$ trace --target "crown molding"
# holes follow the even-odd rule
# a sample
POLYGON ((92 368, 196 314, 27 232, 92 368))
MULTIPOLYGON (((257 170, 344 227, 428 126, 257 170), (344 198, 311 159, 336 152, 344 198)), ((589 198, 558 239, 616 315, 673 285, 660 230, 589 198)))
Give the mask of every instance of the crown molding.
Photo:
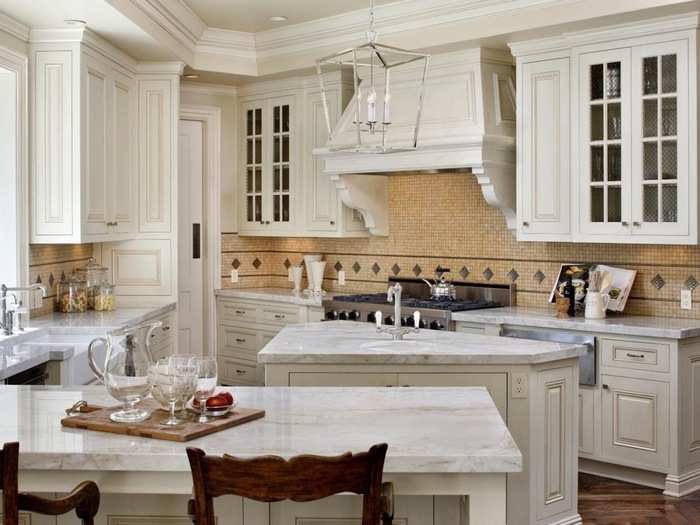
POLYGON ((30 33, 30 28, 13 18, 1 12, 0 13, 0 30, 24 42, 28 42, 30 33))
POLYGON ((235 97, 238 96, 238 87, 220 84, 200 82, 181 81, 180 86, 181 92, 186 93, 215 96, 235 97))
POLYGON ((184 70, 185 62, 176 61, 171 62, 140 62, 136 64, 136 72, 142 74, 171 75, 181 76, 184 70))
POLYGON ((564 33, 560 36, 509 43, 512 54, 517 57, 539 53, 564 51, 572 47, 596 44, 609 41, 643 37, 651 35, 696 30, 700 27, 700 11, 685 14, 665 17, 648 21, 627 23, 604 28, 564 33))

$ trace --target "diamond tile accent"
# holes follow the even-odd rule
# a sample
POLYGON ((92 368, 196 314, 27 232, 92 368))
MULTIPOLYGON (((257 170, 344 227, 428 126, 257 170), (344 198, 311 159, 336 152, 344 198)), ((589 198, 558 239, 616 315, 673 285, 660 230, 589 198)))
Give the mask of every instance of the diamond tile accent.
POLYGON ((391 269, 393 274, 396 275, 397 275, 400 273, 401 269, 397 264, 394 264, 391 269))
POLYGON ((256 257, 252 264, 256 270, 262 265, 262 262, 256 257))
POLYGON ((52 288, 54 286, 55 280, 53 273, 50 273, 48 283, 49 281, 49 286, 52 288))
POLYGON ((654 278, 651 280, 651 284, 658 290, 659 290, 664 287, 666 283, 665 283, 664 279, 659 275, 661 274, 656 274, 654 278))
MULTIPOLYGON (((241 264, 239 260, 238 259, 234 259, 232 262, 232 266, 234 269, 238 269, 239 268, 241 264)), ((64 275, 62 275, 62 280, 64 277, 64 275)))
POLYGON ((511 282, 514 282, 518 279, 519 275, 519 274, 513 267, 507 275, 511 282))
POLYGON ((375 262, 371 268, 373 272, 375 275, 379 273, 381 271, 381 267, 375 262))
POLYGON ((464 279, 466 279, 470 273, 469 269, 465 266, 463 266, 459 272, 460 276, 464 279))
POLYGON ((43 282, 41 278, 41 275, 37 275, 36 284, 42 284, 43 282))
POLYGON ((62 271, 60 278, 61 283, 62 282, 65 282, 67 278, 65 272, 66 271, 62 271))
POLYGON ((340 261, 337 261, 334 267, 337 272, 341 271, 343 268, 343 267, 340 261))
POLYGON ((417 277, 422 273, 422 269, 417 263, 412 270, 415 276, 417 277))
POLYGON ((490 281, 494 274, 492 270, 488 267, 483 271, 483 273, 482 274, 485 279, 485 280, 490 281))
POLYGON ((541 284, 544 280, 546 277, 544 273, 540 270, 538 270, 534 275, 533 277, 537 282, 541 284))
POLYGON ((283 263, 286 269, 289 269, 292 264, 291 263, 288 258, 286 259, 285 259, 284 263, 283 263))
POLYGON ((693 290, 699 285, 700 285, 700 282, 697 281, 695 277, 691 275, 686 280, 684 284, 684 287, 692 291, 693 290))
POLYGON ((361 268, 360 264, 356 261, 353 265, 353 271, 356 273, 360 273, 358 272, 362 269, 361 268))

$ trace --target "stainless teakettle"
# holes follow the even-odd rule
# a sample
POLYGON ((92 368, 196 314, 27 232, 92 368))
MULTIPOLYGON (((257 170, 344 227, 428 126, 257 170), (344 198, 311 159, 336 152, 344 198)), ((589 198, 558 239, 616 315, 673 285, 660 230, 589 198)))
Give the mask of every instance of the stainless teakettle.
POLYGON ((433 283, 426 279, 422 280, 430 286, 431 299, 441 301, 454 300, 456 297, 456 290, 454 285, 446 279, 445 274, 451 270, 449 269, 438 267, 435 272, 435 278, 433 283))

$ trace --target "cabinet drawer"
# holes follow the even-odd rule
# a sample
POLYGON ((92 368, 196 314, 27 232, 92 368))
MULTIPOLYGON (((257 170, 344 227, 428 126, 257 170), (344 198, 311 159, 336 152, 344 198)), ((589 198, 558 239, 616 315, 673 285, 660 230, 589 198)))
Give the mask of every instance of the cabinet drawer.
POLYGON ((631 341, 608 339, 600 339, 602 363, 602 367, 614 367, 659 372, 669 372, 669 367, 670 349, 669 345, 636 341, 631 341))
POLYGON ((243 303, 220 300, 219 305, 219 316, 221 320, 238 321, 248 321, 253 322, 257 320, 257 307, 243 303))
POLYGON ((220 349, 240 349, 257 352, 258 348, 258 336, 255 331, 237 327, 225 325, 220 325, 219 340, 220 349))
POLYGON ((220 382, 227 384, 256 384, 257 372, 256 366, 248 364, 243 364, 234 360, 224 356, 219 358, 220 376, 220 382))
POLYGON ((285 325, 287 324, 299 322, 299 307, 273 306, 263 306, 261 309, 261 317, 260 321, 267 324, 285 325))
POLYGON ((393 373, 352 373, 316 372, 293 372, 289 374, 289 386, 303 386, 364 387, 397 386, 397 374, 393 373))

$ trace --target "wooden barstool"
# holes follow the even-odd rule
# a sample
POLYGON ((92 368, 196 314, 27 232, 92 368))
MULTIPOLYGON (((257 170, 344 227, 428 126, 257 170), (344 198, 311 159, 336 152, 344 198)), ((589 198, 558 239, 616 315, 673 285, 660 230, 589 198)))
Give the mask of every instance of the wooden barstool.
POLYGON ((98 511, 100 499, 100 493, 96 484, 90 480, 80 484, 68 495, 59 499, 47 499, 18 491, 18 476, 19 442, 5 443, 0 454, 0 470, 2 474, 3 525, 19 525, 19 511, 26 511, 53 516, 62 515, 74 510, 84 525, 93 525, 95 516, 98 511))
POLYGON ((194 499, 189 502, 189 511, 195 525, 215 525, 213 498, 225 495, 235 495, 262 502, 275 502, 286 500, 301 502, 313 501, 344 492, 348 492, 363 495, 363 506, 362 525, 387 525, 391 525, 393 518, 393 497, 391 483, 382 483, 383 467, 387 449, 386 443, 370 447, 370 451, 356 454, 349 453, 333 457, 306 455, 297 456, 288 460, 275 456, 265 456, 248 459, 242 459, 227 455, 221 456, 208 456, 201 449, 191 448, 187 449, 193 480, 194 499))

